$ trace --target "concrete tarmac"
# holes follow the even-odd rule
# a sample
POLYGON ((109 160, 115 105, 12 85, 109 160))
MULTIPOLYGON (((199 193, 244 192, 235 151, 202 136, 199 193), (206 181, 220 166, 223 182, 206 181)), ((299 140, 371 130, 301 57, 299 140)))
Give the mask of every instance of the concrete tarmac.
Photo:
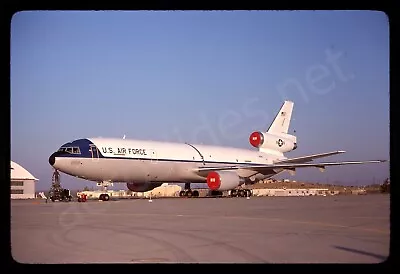
POLYGON ((390 195, 371 194, 359 195, 316 197, 269 197, 233 198, 177 198, 153 199, 151 203, 146 199, 98 201, 77 202, 11 201, 11 254, 18 263, 218 263, 377 263, 385 261, 389 255, 390 237, 390 195))

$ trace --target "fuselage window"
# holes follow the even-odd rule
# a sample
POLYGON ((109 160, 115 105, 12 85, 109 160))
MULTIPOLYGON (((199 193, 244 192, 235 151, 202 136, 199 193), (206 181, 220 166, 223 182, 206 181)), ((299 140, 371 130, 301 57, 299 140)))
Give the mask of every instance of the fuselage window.
POLYGON ((81 154, 80 149, 79 147, 62 147, 57 151, 62 152, 64 152, 72 154, 81 154))

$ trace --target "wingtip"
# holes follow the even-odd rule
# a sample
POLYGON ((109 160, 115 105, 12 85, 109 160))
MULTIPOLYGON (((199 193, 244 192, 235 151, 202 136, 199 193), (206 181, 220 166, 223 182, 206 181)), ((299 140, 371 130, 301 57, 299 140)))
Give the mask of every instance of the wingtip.
POLYGON ((381 160, 374 160, 370 162, 380 163, 389 162, 389 160, 385 160, 379 159, 381 160))
POLYGON ((336 152, 340 153, 345 153, 347 151, 342 150, 340 150, 336 152))

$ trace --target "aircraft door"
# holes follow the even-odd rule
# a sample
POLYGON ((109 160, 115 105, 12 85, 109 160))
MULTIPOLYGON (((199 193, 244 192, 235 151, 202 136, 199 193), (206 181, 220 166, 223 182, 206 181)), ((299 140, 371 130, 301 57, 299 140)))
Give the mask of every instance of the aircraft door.
POLYGON ((98 160, 99 158, 99 153, 98 148, 94 145, 90 145, 89 150, 89 151, 91 154, 92 160, 98 160))

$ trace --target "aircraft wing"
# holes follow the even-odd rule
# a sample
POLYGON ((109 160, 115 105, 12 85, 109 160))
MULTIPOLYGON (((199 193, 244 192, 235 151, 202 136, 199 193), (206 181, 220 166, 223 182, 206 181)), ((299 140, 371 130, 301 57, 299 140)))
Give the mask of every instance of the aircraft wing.
POLYGON ((386 160, 370 160, 368 161, 356 161, 336 162, 314 163, 284 163, 260 165, 237 165, 221 167, 199 167, 194 171, 201 173, 211 171, 237 170, 238 169, 250 170, 255 171, 262 174, 267 173, 272 170, 289 169, 294 170, 292 169, 298 168, 311 167, 315 167, 319 168, 323 170, 327 166, 347 165, 352 164, 380 163, 388 161, 386 160))
POLYGON ((309 162, 315 159, 329 156, 336 155, 336 154, 345 153, 345 151, 331 151, 333 152, 329 152, 304 156, 282 160, 277 161, 274 163, 280 163, 278 164, 287 163, 304 163, 309 162))

